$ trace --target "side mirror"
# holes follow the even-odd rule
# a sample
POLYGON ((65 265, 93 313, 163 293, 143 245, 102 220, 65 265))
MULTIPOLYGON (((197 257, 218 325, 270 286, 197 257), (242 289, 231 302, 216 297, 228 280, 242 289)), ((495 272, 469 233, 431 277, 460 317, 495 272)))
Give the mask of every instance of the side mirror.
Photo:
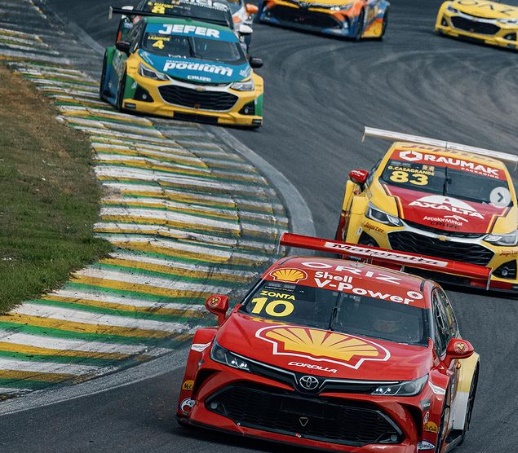
POLYGON ((457 338, 452 338, 449 342, 446 351, 446 355, 444 361, 446 368, 448 368, 453 360, 458 359, 463 359, 468 358, 474 353, 474 349, 472 345, 469 341, 463 339, 457 338))
POLYGON ((256 14, 257 14, 259 10, 257 5, 252 4, 247 4, 245 5, 246 11, 249 15, 256 14))
POLYGON ((356 169, 358 170, 353 170, 349 172, 348 176, 351 181, 356 184, 361 185, 365 184, 366 181, 370 173, 366 170, 360 169, 356 169))
POLYGON ((218 319, 218 325, 220 326, 224 323, 229 306, 229 300, 228 296, 222 295, 212 295, 206 298, 205 305, 206 309, 210 312, 216 315, 218 319))
POLYGON ((254 68, 259 68, 263 66, 263 61, 261 58, 255 57, 250 57, 249 62, 251 67, 254 68))
POLYGON ((128 54, 130 49, 130 43, 126 41, 117 41, 115 45, 117 49, 118 50, 124 53, 128 54))

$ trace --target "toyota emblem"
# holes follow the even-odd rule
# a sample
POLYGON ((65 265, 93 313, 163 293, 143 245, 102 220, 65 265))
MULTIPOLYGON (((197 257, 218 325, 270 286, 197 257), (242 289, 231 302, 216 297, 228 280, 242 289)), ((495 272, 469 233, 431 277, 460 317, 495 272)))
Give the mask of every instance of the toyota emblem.
POLYGON ((319 385, 319 381, 316 377, 308 375, 303 375, 299 380, 299 385, 304 389, 310 391, 315 390, 319 385))

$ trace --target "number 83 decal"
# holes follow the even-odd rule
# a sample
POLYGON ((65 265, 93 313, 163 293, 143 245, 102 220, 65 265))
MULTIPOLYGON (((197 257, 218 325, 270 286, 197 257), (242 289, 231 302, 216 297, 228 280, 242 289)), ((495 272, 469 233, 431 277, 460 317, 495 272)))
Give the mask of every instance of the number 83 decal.
POLYGON ((408 183, 416 185, 420 185, 423 186, 428 184, 428 176, 424 174, 420 174, 410 173, 404 171, 396 170, 398 171, 393 171, 390 175, 389 179, 396 183, 408 183))

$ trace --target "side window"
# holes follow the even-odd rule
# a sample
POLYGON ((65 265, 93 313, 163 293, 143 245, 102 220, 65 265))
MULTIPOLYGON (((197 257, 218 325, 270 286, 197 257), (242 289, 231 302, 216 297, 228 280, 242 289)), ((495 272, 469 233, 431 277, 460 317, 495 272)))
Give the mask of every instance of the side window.
POLYGON ((367 187, 370 186, 371 183, 374 176, 374 174, 377 170, 379 165, 381 162, 381 160, 379 160, 369 171, 369 175, 365 183, 366 188, 367 187))
POLYGON ((459 330, 456 318, 454 313, 453 308, 445 292, 437 288, 437 292, 441 303, 444 308, 444 311, 449 331, 449 339, 459 336, 459 330))
POLYGON ((131 52, 134 52, 137 46, 138 42, 138 38, 142 29, 144 25, 145 24, 141 21, 132 27, 128 34, 126 39, 131 45, 131 52))
POLYGON ((438 356, 441 356, 445 353, 448 342, 450 338, 450 331, 446 314, 443 303, 437 290, 433 294, 432 299, 433 321, 433 337, 436 347, 438 356))

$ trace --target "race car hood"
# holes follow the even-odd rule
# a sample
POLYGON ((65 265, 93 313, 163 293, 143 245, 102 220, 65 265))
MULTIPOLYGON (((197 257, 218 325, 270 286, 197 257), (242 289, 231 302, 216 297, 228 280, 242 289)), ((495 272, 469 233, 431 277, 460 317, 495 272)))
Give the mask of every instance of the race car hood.
POLYGON ((236 312, 226 322, 218 332, 217 339, 219 345, 235 353, 257 362, 301 374, 312 374, 328 378, 384 381, 391 380, 411 380, 427 374, 432 365, 432 356, 431 349, 421 346, 399 344, 372 338, 348 335, 334 331, 327 331, 298 325, 277 323, 236 312), (383 370, 382 376, 379 369, 383 370))
POLYGON ((475 0, 468 2, 461 0, 459 1, 454 1, 451 6, 461 12, 475 17, 489 19, 518 19, 518 8, 513 6, 491 1, 479 0, 475 0))
POLYGON ((394 186, 387 186, 387 190, 396 198, 400 217, 409 222, 436 229, 461 233, 478 233, 483 234, 491 232, 498 217, 505 215, 508 209, 504 207, 498 207, 492 204, 480 203, 462 200, 453 197, 434 194, 428 194, 394 186))
POLYGON ((247 78, 251 75, 251 68, 249 64, 234 65, 227 63, 210 60, 192 59, 181 58, 156 55, 144 50, 139 50, 139 55, 142 60, 158 71, 172 77, 189 82, 201 82, 211 84, 223 84, 241 81, 247 78))

